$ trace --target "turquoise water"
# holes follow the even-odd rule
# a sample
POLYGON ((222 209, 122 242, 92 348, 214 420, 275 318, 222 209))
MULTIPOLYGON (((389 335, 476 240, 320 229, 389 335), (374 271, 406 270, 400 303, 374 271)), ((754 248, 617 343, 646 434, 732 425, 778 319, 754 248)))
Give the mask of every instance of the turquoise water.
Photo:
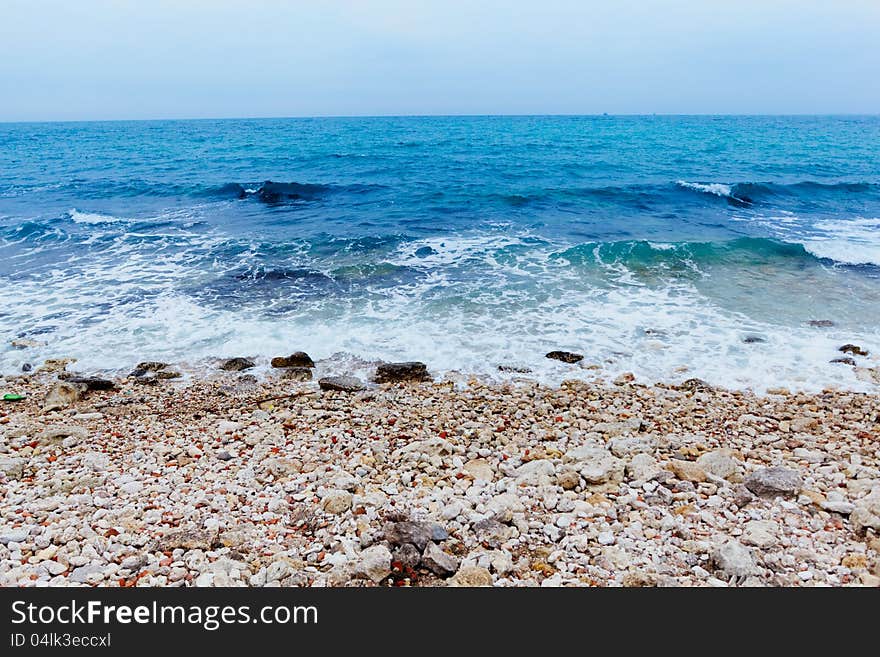
MULTIPOLYGON (((851 366, 828 363, 846 341, 880 351, 880 117, 415 117, 409 118, 316 119, 0 124, 0 371, 11 372, 50 356, 77 356, 80 369, 122 371, 141 359, 168 359, 199 367, 214 357, 240 355, 266 357, 305 348, 328 370, 362 372, 377 359, 420 359, 438 373, 454 370, 503 378, 498 365, 524 366, 540 379, 613 377, 627 370, 648 381, 698 377, 734 387, 866 387, 851 366), (570 349, 585 354, 584 367, 549 362, 542 354, 553 349, 570 349), (18 350, 8 344, 19 337, 46 343, 18 350), (831 327, 809 326, 810 320, 833 320, 831 327)), ((859 366, 874 366, 873 356, 859 359, 859 366)))

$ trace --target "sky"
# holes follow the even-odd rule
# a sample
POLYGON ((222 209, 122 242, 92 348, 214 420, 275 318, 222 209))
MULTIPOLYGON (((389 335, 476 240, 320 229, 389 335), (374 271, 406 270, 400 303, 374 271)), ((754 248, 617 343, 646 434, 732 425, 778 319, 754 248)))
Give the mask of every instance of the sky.
POLYGON ((880 112, 880 0, 478 0, 311 0, 307 2, 269 0, 0 0, 0 121, 350 115, 471 114, 787 114, 880 112))

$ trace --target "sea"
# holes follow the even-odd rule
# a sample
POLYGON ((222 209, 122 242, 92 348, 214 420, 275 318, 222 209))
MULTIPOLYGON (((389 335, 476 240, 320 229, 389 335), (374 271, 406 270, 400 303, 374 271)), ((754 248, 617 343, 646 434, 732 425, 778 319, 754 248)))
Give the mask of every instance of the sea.
POLYGON ((693 377, 734 389, 870 390, 880 348, 880 116, 476 116, 85 122, 0 124, 0 373, 13 374, 50 358, 75 357, 77 372, 125 373, 140 360, 166 360, 191 373, 215 367, 218 357, 254 357, 260 375, 271 357, 303 349, 318 361, 319 372, 365 375, 377 361, 421 360, 437 376, 502 380, 525 376, 553 385, 566 379, 611 380, 629 371, 639 382, 680 382, 693 377), (577 351, 585 359, 572 365, 544 357, 552 350, 577 351), (840 353, 844 344, 857 344, 868 356, 840 353), (846 356, 857 363, 831 363, 846 356))

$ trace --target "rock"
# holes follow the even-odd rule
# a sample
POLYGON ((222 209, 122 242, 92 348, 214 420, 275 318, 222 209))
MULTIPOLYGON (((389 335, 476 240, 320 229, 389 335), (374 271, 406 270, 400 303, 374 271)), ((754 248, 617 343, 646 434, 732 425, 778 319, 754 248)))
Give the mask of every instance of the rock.
POLYGON ((463 587, 485 587, 492 586, 493 582, 491 574, 486 568, 475 566, 462 566, 448 582, 448 586, 463 587))
POLYGON ((286 380, 301 381, 310 381, 313 377, 312 370, 307 367, 290 367, 285 369, 281 377, 286 380))
POLYGON ((802 487, 803 483, 801 476, 795 471, 784 467, 772 467, 757 470, 750 473, 745 477, 744 484, 753 494, 763 497, 773 497, 777 496, 788 497, 795 497, 802 487))
POLYGON ((513 519, 514 514, 523 512, 525 508, 520 498, 511 493, 503 493, 493 497, 486 503, 486 507, 496 520, 507 523, 513 519))
POLYGON ((219 369, 226 371, 241 371, 252 368, 256 365, 252 360, 240 357, 235 357, 223 361, 219 366, 219 369))
POLYGON ((72 358, 60 358, 58 359, 48 359, 44 361, 43 365, 40 366, 39 371, 56 372, 64 371, 69 364, 76 362, 76 359, 72 358))
POLYGON ((551 351, 545 355, 546 358, 556 360, 570 364, 576 363, 583 360, 584 356, 576 353, 564 351, 551 351))
POLYGON ((833 321, 825 319, 815 320, 808 320, 808 325, 812 327, 819 328, 827 328, 835 326, 835 324, 833 321))
POLYGON ((443 577, 447 577, 453 574, 458 570, 460 560, 445 552, 438 546, 431 541, 426 547, 422 556, 422 564, 438 576, 443 577))
POLYGON ((67 383, 79 385, 85 385, 88 390, 95 390, 99 391, 112 390, 116 388, 116 384, 112 380, 104 379, 99 377, 85 376, 71 376, 65 379, 67 383))
POLYGON ((425 363, 419 362, 397 362, 395 363, 386 363, 380 364, 377 368, 374 380, 377 383, 410 382, 419 382, 431 380, 430 376, 427 372, 425 363))
POLYGON ((760 574, 760 570, 755 564, 750 550, 736 540, 731 539, 715 547, 710 555, 712 563, 728 577, 746 577, 760 574))
POLYGON ((75 443, 84 440, 88 437, 88 430, 82 427, 73 425, 50 426, 44 430, 38 435, 37 439, 40 445, 58 445, 68 438, 73 438, 75 443))
POLYGON ((855 506, 847 500, 842 492, 833 490, 828 492, 827 497, 819 503, 820 507, 827 511, 848 515, 854 510, 855 506))
POLYGON ((857 364, 853 358, 849 357, 838 357, 840 358, 835 358, 828 362, 832 364, 843 364, 851 366, 856 366, 857 364))
POLYGON ((187 529, 178 529, 167 533, 158 540, 158 551, 170 551, 178 548, 186 550, 210 550, 217 538, 218 534, 217 530, 187 529))
POLYGON ((428 543, 432 541, 442 541, 448 539, 448 533, 444 527, 436 523, 424 522, 401 521, 387 524, 384 529, 384 539, 393 545, 413 544, 419 551, 423 552, 428 543))
POLYGON ((28 540, 30 532, 28 528, 21 527, 23 528, 18 528, 10 529, 0 528, 0 544, 6 545, 9 543, 22 543, 28 540))
POLYGON ((137 364, 133 370, 129 375, 131 377, 141 377, 150 372, 155 373, 164 370, 168 367, 167 363, 156 361, 144 361, 137 364))
POLYGON ((575 470, 566 470, 556 475, 556 483, 565 490, 572 490, 576 489, 580 482, 580 476, 575 470))
POLYGON ((105 577, 104 569, 102 566, 89 564, 74 569, 68 577, 69 581, 77 583, 90 584, 96 584, 102 581, 105 577))
POLYGON ((321 389, 327 391, 356 392, 365 389, 365 386, 361 380, 355 377, 347 376, 322 377, 318 382, 321 389))
POLYGON ((11 346, 18 349, 35 348, 43 346, 46 346, 47 343, 42 341, 27 339, 16 339, 11 341, 11 346))
POLYGON ((668 468, 679 480, 695 483, 705 482, 707 478, 705 471, 695 462, 678 459, 671 459, 669 463, 668 468))
POLYGON ((865 533, 868 529, 872 529, 876 532, 880 532, 880 488, 876 488, 868 495, 854 503, 850 518, 853 528, 856 533, 865 533))
POLYGON ((352 494, 347 491, 341 490, 331 490, 323 496, 321 503, 321 507, 325 512, 337 515, 344 513, 350 509, 352 505, 352 494))
POLYGON ((756 499, 756 498, 746 486, 739 484, 733 488, 733 500, 736 505, 741 508, 744 507, 756 499))
POLYGON ((744 544, 754 546, 760 548, 767 548, 772 546, 777 542, 779 529, 778 524, 772 521, 754 520, 745 524, 741 539, 744 544))
POLYGON ((473 529, 478 541, 487 545, 492 548, 498 548, 509 539, 514 537, 517 533, 515 529, 496 520, 492 519, 485 519, 477 522, 473 525, 473 529))
POLYGON ((25 466, 27 462, 26 459, 18 457, 10 457, 0 456, 0 473, 9 479, 21 479, 23 476, 25 466))
POLYGON ((841 347, 837 350, 843 353, 847 353, 860 356, 868 356, 869 352, 856 345, 847 343, 841 347))
POLYGON ((649 454, 645 453, 636 453, 626 467, 626 473, 630 480, 645 481, 649 481, 655 478, 661 471, 655 458, 649 454))
POLYGON ((469 461, 463 466, 463 470, 469 474, 474 480, 493 481, 495 474, 494 470, 489 462, 484 459, 474 459, 469 461))
POLYGON ((81 384, 64 382, 57 382, 49 391, 44 402, 43 411, 48 412, 56 410, 61 410, 70 406, 79 400, 87 389, 85 385, 81 384))
POLYGON ((242 423, 231 421, 225 420, 221 420, 217 425, 217 431, 222 435, 227 434, 231 434, 241 430, 243 427, 242 423))
POLYGON ((286 357, 276 357, 272 359, 270 364, 274 368, 314 368, 315 364, 311 357, 306 352, 298 351, 286 357))
POLYGON ((544 459, 537 459, 528 462, 518 467, 515 472, 515 476, 518 484, 525 485, 545 485, 551 483, 551 479, 555 473, 555 467, 551 461, 544 459))
POLYGON ((697 378, 691 378, 686 380, 676 388, 683 391, 694 392, 707 391, 712 389, 712 386, 704 380, 697 378))
POLYGON ((696 464, 705 472, 723 479, 727 479, 739 471, 739 466, 738 462, 734 456, 734 451, 729 449, 717 449, 702 455, 696 460, 696 464))
POLYGON ((623 480, 625 462, 612 455, 609 451, 602 447, 587 445, 570 450, 564 454, 563 461, 572 464, 588 484, 596 484, 617 483, 623 480))
POLYGON ((764 343, 767 340, 765 338, 758 336, 750 335, 743 338, 743 342, 746 344, 764 343))
MULTIPOLYGON (((420 565, 422 556, 419 550, 413 544, 407 543, 396 547, 392 554, 392 561, 398 563, 405 568, 414 569, 420 565)), ((434 544, 430 542, 429 546, 434 544)))
POLYGON ((365 577, 376 583, 380 582, 391 574, 391 566, 392 556, 388 548, 383 545, 376 545, 362 551, 359 558, 354 567, 354 573, 356 576, 365 577))
POLYGON ((498 371, 506 373, 512 373, 527 374, 533 371, 529 368, 524 366, 514 365, 509 365, 503 364, 497 366, 498 371))

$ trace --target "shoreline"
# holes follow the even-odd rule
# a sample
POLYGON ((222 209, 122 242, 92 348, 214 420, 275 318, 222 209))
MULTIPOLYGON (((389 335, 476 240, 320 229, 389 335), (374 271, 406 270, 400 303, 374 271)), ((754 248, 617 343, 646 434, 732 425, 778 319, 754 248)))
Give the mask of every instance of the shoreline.
POLYGON ((385 383, 352 392, 320 390, 317 384, 276 376, 260 381, 244 372, 222 372, 177 382, 159 377, 148 386, 132 377, 113 380, 114 389, 81 390, 56 410, 43 411, 43 402, 62 370, 3 378, 4 392, 22 391, 24 400, 0 402, 0 481, 5 476, 0 534, 0 584, 10 586, 107 585, 111 586, 414 585, 575 586, 880 585, 880 397, 875 393, 835 391, 762 395, 701 385, 565 382, 555 387, 527 381, 457 385, 449 382, 385 383))

